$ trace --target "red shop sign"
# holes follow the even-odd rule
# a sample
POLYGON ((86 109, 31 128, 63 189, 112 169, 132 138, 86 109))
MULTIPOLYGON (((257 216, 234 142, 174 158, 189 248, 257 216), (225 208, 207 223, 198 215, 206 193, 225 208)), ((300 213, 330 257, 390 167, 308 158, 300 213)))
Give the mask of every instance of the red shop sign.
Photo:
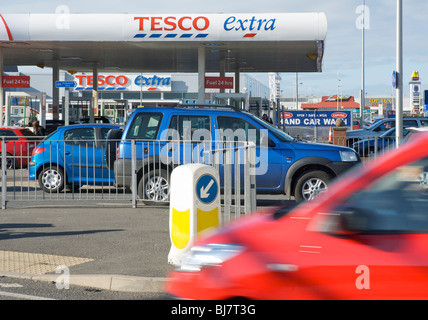
POLYGON ((30 86, 30 76, 5 76, 5 74, 2 78, 2 87, 5 88, 29 88, 30 86))
POLYGON ((209 88, 228 89, 233 89, 233 77, 205 77, 205 88, 209 88))

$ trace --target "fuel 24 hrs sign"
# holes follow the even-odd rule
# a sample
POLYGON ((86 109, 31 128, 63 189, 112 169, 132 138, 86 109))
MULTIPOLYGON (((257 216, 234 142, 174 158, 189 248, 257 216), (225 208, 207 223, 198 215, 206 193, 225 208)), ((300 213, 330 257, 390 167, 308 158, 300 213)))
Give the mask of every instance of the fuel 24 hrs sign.
POLYGON ((344 126, 351 126, 351 111, 288 111, 281 114, 281 117, 284 125, 290 127, 294 126, 299 127, 327 127, 334 126, 339 118, 344 121, 344 126))

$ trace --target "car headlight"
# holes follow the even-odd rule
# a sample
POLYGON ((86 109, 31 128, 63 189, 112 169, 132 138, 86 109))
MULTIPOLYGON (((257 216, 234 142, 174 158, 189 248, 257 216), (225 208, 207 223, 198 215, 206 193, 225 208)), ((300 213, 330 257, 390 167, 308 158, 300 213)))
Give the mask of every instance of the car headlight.
POLYGON ((180 266, 177 267, 177 270, 182 271, 193 272, 200 271, 202 267, 207 266, 213 266, 218 265, 234 257, 243 251, 244 247, 240 245, 227 243, 219 243, 217 244, 214 243, 205 245, 192 247, 183 260, 180 266))
POLYGON ((340 151, 340 156, 342 161, 345 162, 349 162, 358 161, 358 159, 356 153, 353 151, 340 151))

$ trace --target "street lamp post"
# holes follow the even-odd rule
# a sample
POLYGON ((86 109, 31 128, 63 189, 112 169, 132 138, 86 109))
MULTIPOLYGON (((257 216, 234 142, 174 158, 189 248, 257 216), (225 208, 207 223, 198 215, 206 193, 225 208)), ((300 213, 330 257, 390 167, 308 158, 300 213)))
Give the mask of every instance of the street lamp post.
POLYGON ((402 126, 403 120, 402 118, 403 114, 403 95, 402 91, 403 87, 403 73, 402 40, 402 0, 397 0, 397 7, 396 30, 396 147, 398 148, 402 140, 403 130, 402 126))
POLYGON ((363 0, 362 13, 362 65, 362 84, 361 93, 360 100, 361 98, 360 109, 360 118, 361 124, 363 121, 363 111, 365 107, 365 0, 363 0))

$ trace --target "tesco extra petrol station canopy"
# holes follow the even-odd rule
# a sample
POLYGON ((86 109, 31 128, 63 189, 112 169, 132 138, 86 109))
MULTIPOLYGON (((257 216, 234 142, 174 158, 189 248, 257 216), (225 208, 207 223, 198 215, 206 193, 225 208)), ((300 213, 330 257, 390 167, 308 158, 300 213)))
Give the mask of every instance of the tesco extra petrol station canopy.
POLYGON ((202 46, 206 48, 206 72, 219 72, 221 60, 225 62, 225 72, 320 72, 327 29, 327 21, 324 13, 310 13, 180 14, 66 14, 0 14, 0 46, 3 50, 4 65, 42 65, 51 67, 55 65, 64 70, 89 71, 95 66, 101 71, 184 72, 198 72, 198 48, 202 46))

